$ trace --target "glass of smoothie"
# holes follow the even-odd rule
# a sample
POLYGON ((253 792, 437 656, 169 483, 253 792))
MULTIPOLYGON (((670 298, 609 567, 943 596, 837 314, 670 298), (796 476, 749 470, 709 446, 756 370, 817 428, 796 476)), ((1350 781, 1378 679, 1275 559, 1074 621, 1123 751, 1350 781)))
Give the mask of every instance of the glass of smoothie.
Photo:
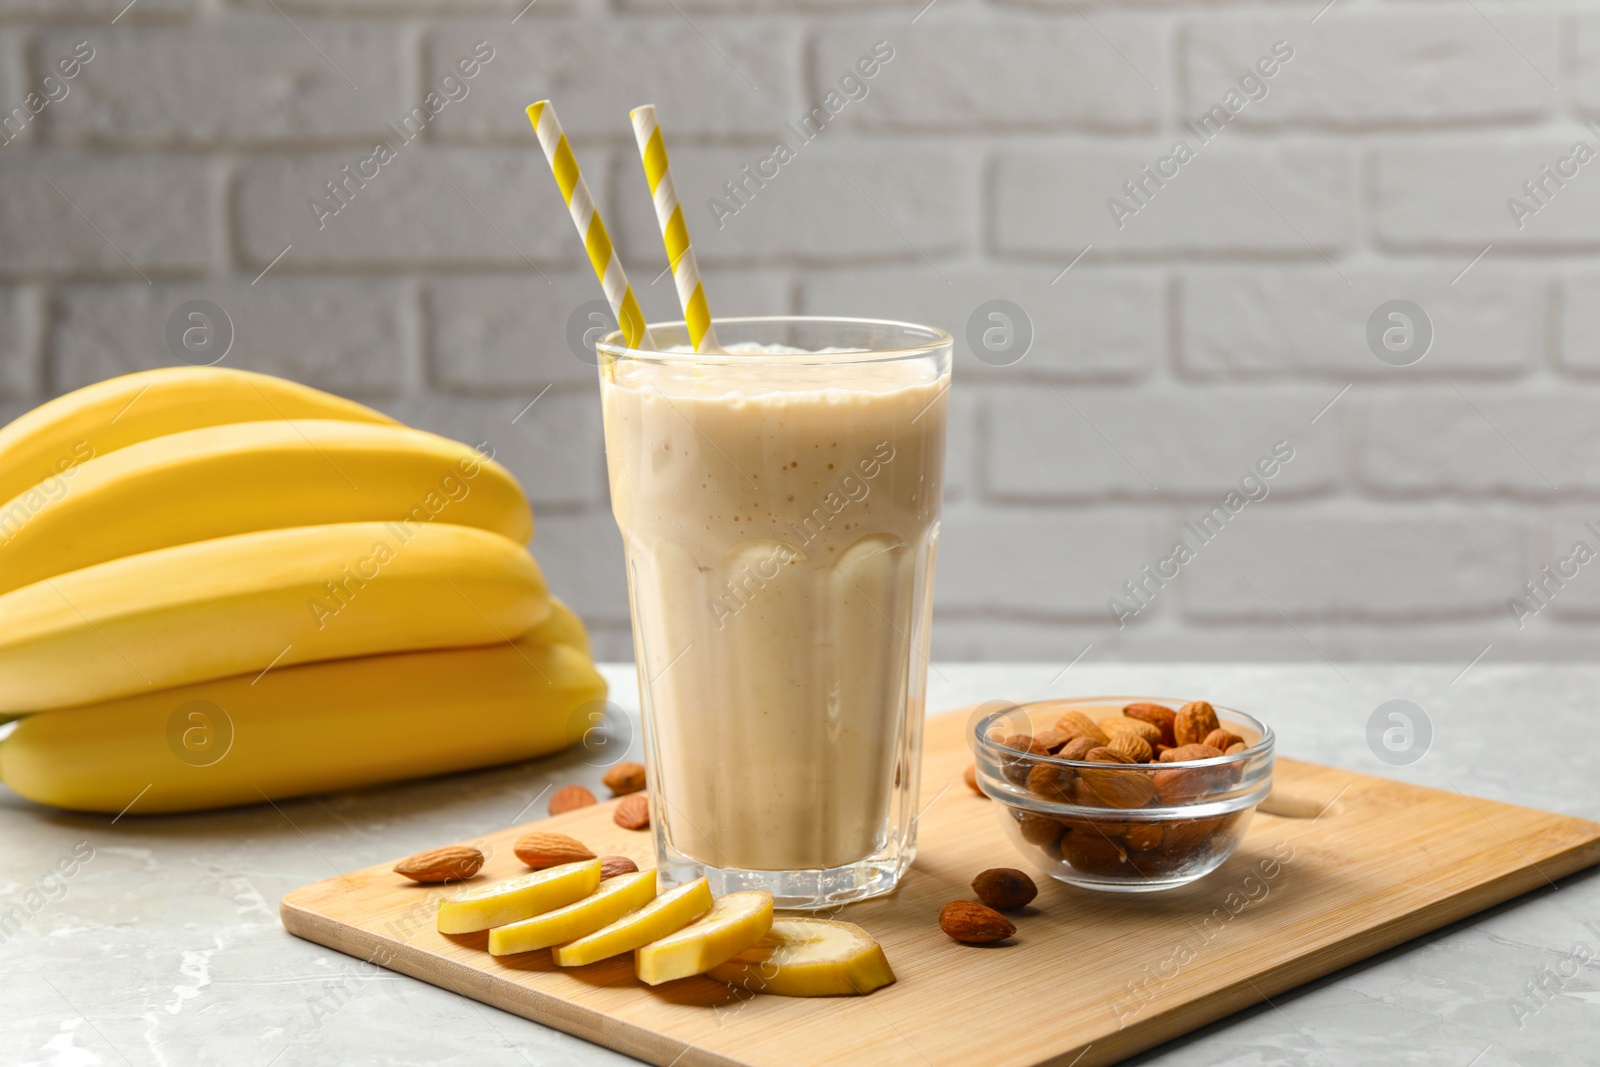
POLYGON ((772 316, 715 320, 724 353, 695 354, 682 323, 650 326, 659 351, 632 350, 614 333, 597 344, 611 500, 625 548, 658 867, 667 885, 707 875, 716 893, 766 888, 784 908, 818 907, 890 892, 913 858, 935 551, 938 538, 952 338, 936 328, 886 321, 772 316))

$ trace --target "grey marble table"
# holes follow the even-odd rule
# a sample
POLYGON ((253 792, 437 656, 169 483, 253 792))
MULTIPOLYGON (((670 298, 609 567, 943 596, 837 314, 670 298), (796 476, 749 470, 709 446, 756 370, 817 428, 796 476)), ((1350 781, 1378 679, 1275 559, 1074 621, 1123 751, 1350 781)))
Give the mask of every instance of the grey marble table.
MULTIPOLYGON (((470 1064, 474 1067, 630 1063, 627 1057, 287 935, 276 918, 278 898, 301 884, 513 823, 549 783, 581 782, 598 789, 599 769, 564 756, 510 768, 225 812, 179 817, 87 817, 40 810, 0 788, 0 914, 24 905, 20 928, 0 934, 0 1062, 52 1064, 470 1064), (44 877, 86 843, 94 852, 67 880, 44 877)), ((1269 719, 1286 755, 1600 820, 1600 765, 1593 746, 1600 668, 1585 666, 1460 666, 1199 665, 1088 664, 936 665, 930 677, 930 709, 938 712, 987 699, 1137 692, 1202 694, 1269 719), (1414 701, 1432 722, 1429 750, 1410 766, 1388 766, 1368 746, 1368 722, 1376 708, 1394 699, 1414 701), (1537 738, 1506 731, 1538 721, 1537 738)), ((1144 1064, 1470 1065, 1596 1063, 1600 1054, 1600 878, 1590 871, 1570 878, 1249 1010, 1139 1057, 1144 1064)), ((618 704, 636 707, 631 666, 606 666, 618 704)))

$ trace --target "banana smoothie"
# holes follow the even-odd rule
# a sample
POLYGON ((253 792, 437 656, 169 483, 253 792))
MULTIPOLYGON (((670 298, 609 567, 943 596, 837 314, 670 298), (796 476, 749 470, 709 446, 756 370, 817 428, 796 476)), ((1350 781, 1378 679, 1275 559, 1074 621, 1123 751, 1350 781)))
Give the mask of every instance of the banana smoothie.
POLYGON ((637 659, 651 747, 649 759, 658 836, 670 853, 713 868, 749 872, 820 871, 891 855, 894 880, 909 858, 909 806, 916 796, 932 579, 941 492, 949 369, 948 346, 934 353, 818 352, 747 342, 708 362, 689 354, 637 353, 637 359, 602 360, 602 398, 613 510, 625 543, 637 659))

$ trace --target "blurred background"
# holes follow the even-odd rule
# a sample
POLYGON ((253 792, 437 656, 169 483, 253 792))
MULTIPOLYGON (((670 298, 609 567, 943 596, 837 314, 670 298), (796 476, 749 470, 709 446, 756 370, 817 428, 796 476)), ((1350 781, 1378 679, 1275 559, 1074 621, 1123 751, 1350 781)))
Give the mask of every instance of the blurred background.
POLYGON ((553 585, 593 626, 599 658, 631 659, 620 543, 608 507, 595 372, 584 345, 600 296, 522 107, 553 97, 651 319, 678 317, 627 116, 631 105, 656 103, 714 312, 723 315, 800 312, 906 318, 942 326, 958 339, 947 503, 937 585, 937 659, 1440 660, 1589 659, 1600 632, 1600 398, 1600 12, 1583 3, 1369 0, 1299 3, 633 0, 0 0, 0 419, 107 376, 188 360, 276 373, 360 399, 424 428, 493 447, 534 498, 537 551, 553 585), (208 328, 184 337, 196 306, 208 328))

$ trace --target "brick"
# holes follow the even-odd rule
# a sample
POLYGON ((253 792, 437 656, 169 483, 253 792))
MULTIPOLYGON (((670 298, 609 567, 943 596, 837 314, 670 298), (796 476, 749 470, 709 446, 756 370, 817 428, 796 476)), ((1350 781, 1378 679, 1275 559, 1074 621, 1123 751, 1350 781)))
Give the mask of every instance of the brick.
MULTIPOLYGON (((594 350, 585 346, 581 357, 573 348, 574 340, 588 330, 586 315, 602 308, 604 299, 592 273, 586 271, 548 273, 549 283, 535 275, 483 275, 436 280, 430 287, 432 378, 447 388, 459 392, 500 392, 507 389, 536 390, 551 382, 593 385, 596 375, 594 350)), ((759 271, 734 274, 706 273, 704 283, 717 311, 727 315, 784 313, 787 309, 786 282, 780 274, 759 271)), ((642 272, 636 289, 649 321, 682 319, 668 274, 654 287, 642 272)))
MULTIPOLYGON (((622 137, 633 148, 629 110, 647 101, 657 104, 670 149, 692 136, 777 135, 781 115, 799 114, 801 36, 798 27, 787 21, 737 19, 689 23, 675 16, 669 20, 524 20, 509 28, 502 22, 450 26, 429 39, 426 80, 435 86, 478 41, 488 40, 496 51, 458 108, 446 108, 437 121, 437 133, 444 137, 492 137, 524 143, 533 135, 524 111, 530 101, 553 96, 568 135, 622 137)), ((644 176, 636 158, 631 161, 641 188, 644 176)))
POLYGON ((172 351, 167 340, 168 323, 184 303, 205 299, 221 307, 233 325, 233 344, 219 365, 277 375, 342 394, 369 397, 393 396, 417 375, 418 330, 411 285, 402 282, 347 278, 296 279, 267 276, 252 286, 246 279, 176 284, 75 285, 58 290, 51 339, 54 385, 61 390, 76 388, 123 373, 208 359, 172 351))
MULTIPOLYGON (((25 38, 22 32, 0 30, 0 122, 0 148, 29 143, 38 124, 37 117, 28 108, 27 95, 31 87, 27 83, 27 67, 25 55, 25 38), (22 115, 15 115, 13 109, 22 110, 22 115)), ((52 105, 35 102, 35 106, 46 109, 52 105)), ((59 96, 61 90, 52 87, 52 92, 59 96)))
MULTIPOLYGON (((948 285, 921 263, 909 266, 807 273, 802 283, 801 302, 804 313, 899 319, 939 326, 955 337, 955 368, 962 380, 1009 381, 1033 378, 1067 380, 1128 379, 1147 373, 1166 348, 1166 302, 1160 277, 1119 270, 1097 270, 1082 262, 1052 283, 1057 271, 1036 266, 943 267, 948 285), (979 309, 993 300, 1007 300, 1021 308, 1032 329, 1032 345, 1020 360, 1000 367, 979 357, 967 334, 971 328, 979 339, 996 323, 979 309)), ((984 349, 988 361, 1005 362, 1012 354, 984 349)), ((1019 343, 1014 331, 1008 343, 1019 343)))
POLYGON ((0 397, 27 399, 40 392, 39 332, 41 315, 37 295, 26 290, 0 286, 0 397))
POLYGON ((1575 102, 1581 113, 1600 117, 1600 19, 1594 11, 1579 10, 1571 15, 1571 66, 1567 78, 1572 88, 1575 102))
POLYGON ((1483 514, 1482 509, 1448 516, 1408 514, 1409 509, 1393 506, 1384 513, 1357 517, 1346 504, 1335 510, 1302 508, 1293 513, 1243 511, 1182 569, 1180 591, 1187 618, 1198 620, 1246 618, 1280 622, 1279 610, 1297 624, 1304 618, 1338 619, 1445 618, 1503 611, 1505 593, 1519 581, 1527 557, 1525 528, 1515 519, 1483 514))
POLYGON ((982 424, 983 400, 981 387, 967 386, 959 389, 952 387, 947 396, 947 419, 943 493, 945 502, 956 502, 966 500, 976 495, 981 484, 981 459, 984 448, 984 429, 982 424))
POLYGON ((967 506, 947 509, 942 518, 934 599, 938 611, 1000 611, 1045 618, 1106 620, 1105 598, 1114 595, 1124 575, 1132 576, 1142 564, 1153 558, 1157 543, 1152 517, 1122 508, 1066 512, 1048 510, 967 506))
POLYGON ((1564 280, 1561 287, 1559 360, 1564 367, 1586 374, 1600 372, 1600 273, 1579 273, 1564 280))
MULTIPOLYGON (((540 508, 598 506, 605 501, 605 475, 599 401, 593 390, 579 393, 548 392, 529 408, 538 390, 527 395, 495 400, 426 395, 380 405, 385 412, 419 428, 476 445, 487 442, 495 458, 517 476, 534 508, 540 537, 544 534, 540 508)), ((552 556, 565 567, 573 561, 569 555, 552 556)))
POLYGON ((906 129, 939 132, 962 129, 1072 128, 1094 130, 1152 130, 1161 118, 1161 98, 1153 78, 1165 77, 1164 27, 1152 17, 1115 15, 1090 24, 1082 19, 985 19, 982 23, 926 22, 912 28, 885 28, 854 24, 820 31, 812 48, 809 110, 823 105, 826 94, 834 92, 840 125, 861 129, 906 129), (872 58, 880 41, 892 58, 869 79, 860 78, 859 61, 872 58))
POLYGON ((927 0, 621 0, 622 9, 675 14, 675 9, 733 14, 767 11, 788 11, 796 9, 821 12, 844 11, 852 12, 870 8, 921 8, 927 0))
POLYGON ((7 190, 0 202, 0 248, 5 248, 0 274, 27 277, 87 274, 136 277, 138 272, 186 272, 201 269, 209 262, 211 197, 204 161, 153 156, 119 157, 43 150, 9 155, 0 149, 0 188, 7 190))
POLYGON ((1600 615, 1600 532, 1600 505, 1586 508, 1563 508, 1541 524, 1534 554, 1527 573, 1515 587, 1507 590, 1506 614, 1521 632, 1538 626, 1536 633, 1549 630, 1553 619, 1593 619, 1600 615), (1513 611, 1510 602, 1513 597, 1519 602, 1520 611, 1513 611), (1527 581, 1535 584, 1532 593, 1526 587, 1527 581), (1581 554, 1590 556, 1586 563, 1580 558, 1581 554))
MULTIPOLYGON (((631 627, 626 621, 598 623, 585 619, 595 662, 607 662, 631 664, 634 658, 631 627)), ((624 699, 631 701, 633 689, 630 685, 626 690, 616 687, 612 689, 614 701, 618 693, 625 693, 624 699)))
POLYGON ((1581 167, 1571 162, 1565 169, 1577 171, 1559 187, 1541 171, 1547 165, 1554 171, 1580 141, 1600 153, 1600 135, 1584 129, 1564 138, 1546 137, 1509 143, 1441 144, 1420 149, 1392 148, 1375 152, 1373 161, 1376 234, 1383 243, 1402 249, 1450 249, 1469 257, 1493 242, 1496 254, 1503 249, 1567 249, 1600 247, 1600 156, 1581 167), (1545 179, 1547 192, 1536 201, 1522 187, 1535 179, 1545 179), (1532 215, 1513 216, 1511 201, 1519 201, 1532 215))
POLYGON ((1253 127, 1296 125, 1349 128, 1501 121, 1532 121, 1551 112, 1557 100, 1554 84, 1560 77, 1558 16, 1554 13, 1496 13, 1492 29, 1469 7, 1422 11, 1340 12, 1309 27, 1305 15, 1208 15, 1187 25, 1182 36, 1183 118, 1194 120, 1222 103, 1230 89, 1244 102, 1231 122, 1253 127), (1261 79, 1256 64, 1281 40, 1294 52, 1271 79, 1261 79), (1249 71, 1266 89, 1266 96, 1251 100, 1239 81, 1249 71))
POLYGON ((536 532, 531 548, 536 558, 545 564, 546 575, 552 592, 567 602, 588 625, 627 625, 629 618, 628 596, 625 563, 621 539, 615 522, 609 511, 592 511, 580 514, 539 513, 536 502, 536 532))
POLYGON ((1593 430, 1600 417, 1600 395, 1589 391, 1529 392, 1511 396, 1470 386, 1465 390, 1394 396, 1359 404, 1367 431, 1362 435, 1361 474, 1365 483, 1391 493, 1497 493, 1540 496, 1556 493, 1600 492, 1600 438, 1593 430))
POLYGON ((257 7, 270 11, 274 5, 286 11, 301 11, 314 14, 340 14, 390 16, 413 13, 433 13, 456 16, 470 14, 505 14, 515 17, 518 26, 525 20, 556 14, 570 14, 586 0, 502 0, 233 0, 240 7, 257 7))
MULTIPOLYGON (((264 14, 182 26, 151 28, 119 27, 91 35, 96 56, 82 67, 68 98, 46 112, 52 137, 101 143, 165 143, 185 145, 284 143, 298 147, 328 139, 377 138, 385 121, 399 119, 414 82, 401 30, 378 24, 307 23, 299 29, 271 10, 264 14)), ((65 30, 41 35, 34 49, 36 64, 70 53, 81 33, 65 30)))
MULTIPOLYGON (((349 183, 353 193, 339 213, 318 219, 309 206, 313 197, 328 197, 324 183, 345 179, 341 169, 349 165, 352 174, 369 153, 357 150, 254 161, 243 166, 235 197, 241 253, 255 269, 262 269, 290 243, 295 247, 274 270, 359 267, 391 270, 406 266, 461 266, 534 271, 544 264, 581 262, 583 252, 547 164, 536 143, 520 149, 438 149, 397 140, 397 155, 361 187, 349 183)), ((590 165, 584 171, 593 193, 604 204, 607 193, 607 168, 590 165)), ((585 152, 585 164, 604 163, 604 153, 585 152)))
POLYGON ((1186 370, 1203 375, 1349 378, 1511 373, 1538 363, 1544 344, 1545 285, 1538 277, 1482 262, 1453 284, 1448 269, 1341 268, 1349 282, 1320 265, 1204 268, 1183 272, 1178 284, 1179 362, 1186 370), (1423 360, 1401 370, 1379 360, 1367 345, 1367 323, 1381 305, 1395 299, 1409 299, 1424 310, 1434 331, 1431 346, 1423 360))
POLYGON ((1147 142, 1144 151, 1086 149, 1067 154, 1005 154, 995 170, 992 198, 996 245, 1001 252, 1059 258, 1063 266, 1091 242, 1098 257, 1123 253, 1266 253, 1320 259, 1318 252, 1331 257, 1353 241, 1353 168, 1342 152, 1308 148, 1262 149, 1202 144, 1191 133, 1185 140, 1197 154, 1153 193, 1134 215, 1115 220, 1108 203, 1116 197, 1130 209, 1137 207, 1122 185, 1142 176, 1141 166, 1155 167, 1172 152, 1172 143, 1147 142))
POLYGON ((91 22, 101 26, 114 20, 119 26, 133 22, 162 20, 196 13, 199 7, 199 0, 138 0, 134 3, 124 0, 0 0, 0 19, 12 18, 58 22, 91 22))
MULTIPOLYGON (((742 166, 754 168, 773 153, 771 148, 725 149, 680 149, 673 152, 672 170, 700 262, 726 265, 797 259, 810 263, 876 261, 921 263, 938 282, 937 271, 922 260, 973 247, 976 242, 977 162, 971 152, 898 145, 893 152, 838 143, 827 130, 799 149, 761 188, 749 181, 742 207, 727 194, 723 183, 743 178, 742 166), (717 197, 733 213, 718 220, 707 201, 717 197)), ((628 158, 619 177, 618 238, 627 256, 663 257, 657 223, 634 158, 628 158)))
POLYGON ((1219 501, 1283 440, 1294 453, 1266 483, 1268 496, 1326 491, 1336 484, 1341 453, 1328 433, 1337 424, 1337 409, 1313 428, 1309 422, 1329 398, 1306 390, 1188 390, 1182 392, 1020 386, 991 389, 988 405, 989 448, 986 457, 986 487, 1004 499, 1056 501, 1105 498, 1189 497, 1219 501))

